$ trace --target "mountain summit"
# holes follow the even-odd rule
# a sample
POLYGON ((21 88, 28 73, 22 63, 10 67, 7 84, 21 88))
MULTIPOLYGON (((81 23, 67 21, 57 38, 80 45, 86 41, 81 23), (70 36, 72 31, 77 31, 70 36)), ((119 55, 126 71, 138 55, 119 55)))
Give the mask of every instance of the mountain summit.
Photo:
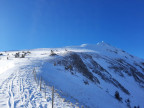
POLYGON ((79 46, 72 46, 61 48, 53 48, 37 49, 25 51, 19 51, 1 52, 0 59, 0 98, 1 98, 0 105, 1 108, 10 107, 25 107, 29 108, 34 107, 46 107, 50 108, 52 104, 52 88, 54 88, 54 107, 65 108, 73 108, 77 107, 92 108, 144 108, 143 98, 144 100, 144 60, 134 56, 120 49, 114 47, 104 42, 101 42, 94 45, 87 44, 83 44, 79 46))

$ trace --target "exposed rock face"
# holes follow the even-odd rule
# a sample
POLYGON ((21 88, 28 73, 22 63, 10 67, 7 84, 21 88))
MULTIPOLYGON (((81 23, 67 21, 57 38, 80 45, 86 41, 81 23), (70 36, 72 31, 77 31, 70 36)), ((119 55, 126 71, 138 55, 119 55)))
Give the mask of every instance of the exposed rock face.
POLYGON ((91 68, 93 73, 95 73, 100 76, 103 80, 110 83, 119 88, 124 92, 127 94, 130 94, 128 90, 121 85, 116 79, 112 78, 111 74, 101 66, 95 61, 93 60, 92 56, 83 54, 81 55, 86 57, 84 58, 88 60, 89 60, 89 65, 87 65, 91 67, 89 68, 91 68))
MULTIPOLYGON (((84 52, 79 52, 67 51, 67 53, 63 56, 59 57, 56 59, 54 59, 55 64, 58 65, 64 66, 66 70, 71 72, 74 76, 77 72, 81 74, 85 77, 85 78, 94 83, 98 85, 101 85, 101 82, 109 83, 122 91, 126 94, 128 95, 132 94, 130 92, 124 84, 119 80, 118 80, 116 76, 120 77, 123 79, 127 78, 125 77, 130 77, 134 79, 134 80, 139 86, 140 87, 144 88, 144 62, 142 61, 139 62, 139 60, 137 61, 135 57, 129 54, 124 51, 113 47, 107 44, 101 43, 102 44, 98 44, 98 46, 91 46, 87 45, 79 47, 81 48, 85 47, 86 48, 95 49, 103 53, 99 53, 91 52, 92 53, 84 52), (102 47, 103 49, 100 48, 102 47), (102 64, 101 62, 102 60, 102 64)), ((83 82, 87 82, 88 84, 88 80, 83 82)))
POLYGON ((67 67, 71 65, 75 70, 81 73, 87 78, 96 83, 100 83, 98 79, 89 71, 87 67, 84 63, 80 56, 78 54, 71 52, 73 53, 68 54, 67 56, 62 59, 56 62, 60 65, 63 65, 67 67))
POLYGON ((56 63, 56 64, 65 66, 66 67, 72 66, 71 72, 73 70, 74 70, 82 74, 87 78, 93 82, 99 84, 100 84, 100 82, 96 76, 93 74, 96 74, 102 78, 100 79, 102 79, 107 82, 112 84, 118 88, 119 88, 125 93, 129 95, 130 94, 128 90, 121 85, 116 79, 112 78, 111 74, 105 69, 95 61, 93 59, 91 55, 82 53, 78 53, 70 52, 70 53, 66 55, 66 56, 62 58, 57 60, 56 63), (87 61, 89 62, 86 62, 87 61))

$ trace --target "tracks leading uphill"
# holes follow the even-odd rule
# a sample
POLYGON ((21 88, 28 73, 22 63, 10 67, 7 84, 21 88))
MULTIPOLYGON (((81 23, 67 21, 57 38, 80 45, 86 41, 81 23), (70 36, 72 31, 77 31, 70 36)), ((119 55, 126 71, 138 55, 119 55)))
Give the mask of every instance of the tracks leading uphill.
MULTIPOLYGON (((0 108, 21 108, 19 107, 28 108, 50 108, 51 106, 51 90, 49 89, 47 89, 47 96, 46 100, 43 92, 39 90, 39 88, 34 79, 33 72, 32 74, 34 66, 31 64, 23 64, 22 62, 22 65, 18 67, 12 68, 6 71, 5 73, 7 73, 7 76, 3 75, 3 74, 0 75, 0 79, 2 77, 0 84, 0 108), (5 79, 4 77, 5 76, 5 79)), ((60 103, 57 103, 57 106, 62 107, 68 104, 62 102, 62 99, 59 99, 59 97, 55 97, 55 101, 61 101, 60 103)))

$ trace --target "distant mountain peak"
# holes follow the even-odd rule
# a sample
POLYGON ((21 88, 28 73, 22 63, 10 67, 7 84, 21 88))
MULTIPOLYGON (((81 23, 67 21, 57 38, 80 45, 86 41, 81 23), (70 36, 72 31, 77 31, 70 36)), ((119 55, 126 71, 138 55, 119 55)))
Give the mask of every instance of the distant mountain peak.
POLYGON ((98 42, 97 45, 102 46, 111 46, 111 45, 103 41, 102 42, 98 42))
POLYGON ((103 41, 100 42, 96 43, 98 44, 81 44, 80 47, 93 46, 109 46, 113 47, 111 45, 103 41))

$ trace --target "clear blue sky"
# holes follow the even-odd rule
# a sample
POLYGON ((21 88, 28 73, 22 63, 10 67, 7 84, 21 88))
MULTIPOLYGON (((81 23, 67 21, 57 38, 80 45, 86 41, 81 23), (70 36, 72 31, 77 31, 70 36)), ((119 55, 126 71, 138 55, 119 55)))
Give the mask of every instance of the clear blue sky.
POLYGON ((15 50, 26 49, 41 48, 56 47, 60 47, 74 45, 79 45, 84 43, 95 44, 100 41, 104 41, 114 46, 125 50, 130 53, 140 57, 144 58, 144 0, 0 0, 0 51, 7 50, 15 50))

